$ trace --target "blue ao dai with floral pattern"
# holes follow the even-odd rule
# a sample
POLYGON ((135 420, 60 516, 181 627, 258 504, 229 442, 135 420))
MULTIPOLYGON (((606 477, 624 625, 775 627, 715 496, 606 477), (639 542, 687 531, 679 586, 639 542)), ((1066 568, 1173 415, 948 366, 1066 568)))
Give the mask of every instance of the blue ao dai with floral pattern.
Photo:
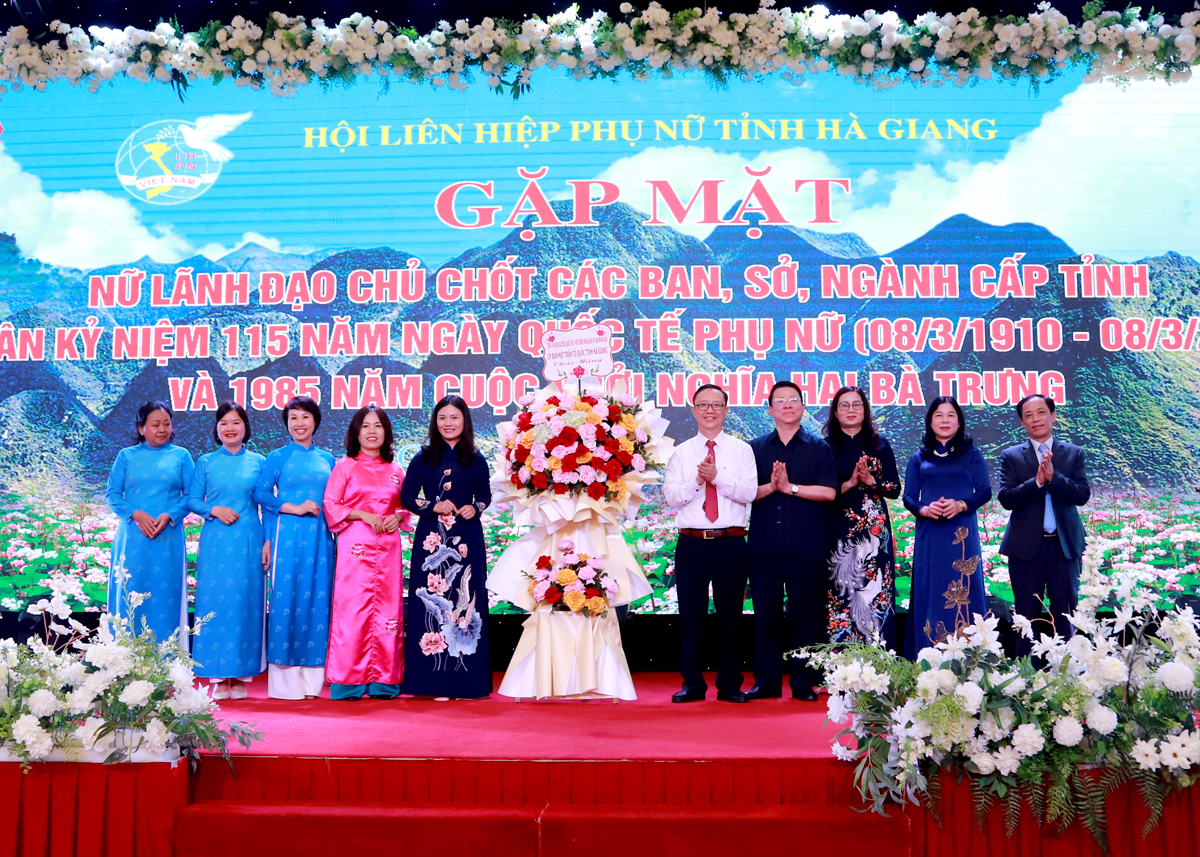
POLYGON ((267 629, 267 659, 269 663, 285 666, 325 666, 328 643, 335 558, 334 542, 322 513, 301 516, 279 513, 284 503, 300 504, 309 500, 321 505, 328 479, 336 462, 331 454, 314 446, 306 447, 294 441, 267 456, 255 492, 255 498, 262 508, 265 539, 272 541, 272 560, 267 629))
POLYGON ((253 493, 265 461, 263 456, 243 448, 233 455, 224 448, 204 455, 197 461, 188 502, 189 509, 206 519, 200 538, 196 575, 195 616, 214 615, 193 638, 193 658, 197 661, 196 676, 215 678, 248 677, 265 671, 264 630, 265 580, 261 559, 264 533, 253 493), (230 526, 211 515, 215 506, 231 508, 240 517, 230 526))
POLYGON ((183 520, 187 513, 186 501, 193 471, 193 461, 187 450, 169 443, 155 448, 144 442, 118 452, 107 482, 106 502, 120 520, 112 546, 108 591, 108 612, 116 617, 127 615, 127 592, 140 592, 149 596, 132 615, 135 631, 140 633, 144 619, 159 641, 165 640, 174 632, 187 629, 186 566, 186 546, 183 520), (143 535, 131 516, 139 510, 155 519, 165 512, 172 522, 152 540, 143 535), (122 565, 129 576, 123 587, 114 579, 114 571, 122 565))

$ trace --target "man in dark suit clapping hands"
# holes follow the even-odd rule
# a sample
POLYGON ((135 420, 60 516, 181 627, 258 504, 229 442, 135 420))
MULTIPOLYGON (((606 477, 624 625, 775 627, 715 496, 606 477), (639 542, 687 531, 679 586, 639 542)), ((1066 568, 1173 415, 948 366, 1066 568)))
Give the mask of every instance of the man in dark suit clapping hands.
MULTIPOLYGON (((1076 608, 1080 561, 1084 547, 1084 531, 1077 507, 1086 504, 1090 498, 1084 450, 1052 436, 1056 417, 1054 400, 1036 393, 1021 400, 1016 407, 1017 416, 1028 435, 1029 440, 1005 450, 1001 456, 1002 485, 998 497, 1001 505, 1012 512, 999 552, 1008 557, 1015 612, 1032 620, 1042 613, 1042 597, 1047 597, 1057 633, 1067 639, 1074 632, 1066 615, 1076 608)), ((1018 634, 1017 656, 1030 653, 1031 641, 1018 634)))

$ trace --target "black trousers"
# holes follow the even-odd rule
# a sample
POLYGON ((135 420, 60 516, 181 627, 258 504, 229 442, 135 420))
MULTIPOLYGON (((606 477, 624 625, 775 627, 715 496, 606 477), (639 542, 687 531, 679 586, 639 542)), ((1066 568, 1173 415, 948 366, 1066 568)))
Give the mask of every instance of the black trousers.
MULTIPOLYGON (((1078 560, 1068 559, 1064 555, 1058 538, 1043 537, 1036 555, 1031 561, 1010 557, 1009 564, 1010 580, 1014 595, 1014 611, 1031 620, 1039 618, 1045 611, 1039 598, 1048 598, 1055 629, 1063 638, 1069 638, 1074 631, 1065 615, 1074 611, 1077 603, 1076 569, 1078 560)), ((1017 634, 1016 639, 1016 655, 1021 657, 1030 653, 1033 642, 1017 634)), ((1034 623, 1034 637, 1051 633, 1050 628, 1042 623, 1034 623)))
MULTIPOLYGON (((765 688, 781 687, 785 650, 828 642, 827 628, 829 577, 827 561, 821 558, 808 558, 789 555, 756 554, 751 558, 750 582, 754 608, 756 635, 754 673, 757 684, 765 688), (789 643, 784 637, 784 601, 785 589, 787 601, 787 622, 791 632, 789 643)), ((792 658, 790 684, 793 694, 807 694, 821 679, 821 672, 805 662, 792 658)))
POLYGON ((743 609, 749 556, 744 538, 731 537, 707 540, 693 536, 679 535, 675 554, 675 574, 681 630, 680 668, 685 689, 700 691, 708 689, 700 664, 700 650, 704 621, 709 609, 709 588, 710 584, 719 627, 718 671, 716 682, 719 691, 733 692, 739 690, 743 679, 736 635, 738 621, 743 609))

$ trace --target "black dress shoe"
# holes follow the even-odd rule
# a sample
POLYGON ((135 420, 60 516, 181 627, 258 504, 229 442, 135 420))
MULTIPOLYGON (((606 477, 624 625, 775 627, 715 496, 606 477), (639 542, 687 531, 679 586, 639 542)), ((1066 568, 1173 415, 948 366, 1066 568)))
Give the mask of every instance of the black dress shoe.
POLYGON ((683 703, 697 701, 703 701, 706 697, 706 691, 702 690, 695 690, 686 688, 675 693, 672 697, 672 703, 683 703))
POLYGON ((782 687, 766 687, 756 684, 750 690, 745 692, 744 695, 748 700, 778 698, 782 697, 782 687))
POLYGON ((792 699, 800 701, 813 702, 817 701, 819 697, 815 689, 810 688, 806 691, 799 691, 793 692, 792 699))
POLYGON ((745 693, 741 691, 721 691, 719 690, 716 697, 718 701, 722 701, 736 703, 745 703, 750 701, 750 697, 745 693))

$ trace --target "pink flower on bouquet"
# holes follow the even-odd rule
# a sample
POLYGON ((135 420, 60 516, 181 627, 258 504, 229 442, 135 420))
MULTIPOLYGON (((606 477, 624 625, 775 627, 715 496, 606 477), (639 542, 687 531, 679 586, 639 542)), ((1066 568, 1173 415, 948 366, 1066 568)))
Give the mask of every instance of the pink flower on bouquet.
POLYGON ((564 591, 569 592, 584 592, 586 588, 585 584, 579 580, 576 581, 564 587, 564 591))
POLYGON ((572 540, 564 538, 558 542, 556 547, 559 551, 568 552, 573 551, 575 546, 572 540))
POLYGON ((589 465, 582 465, 577 472, 579 477, 579 480, 585 484, 590 484, 596 480, 596 472, 594 468, 589 465))
POLYGON ((635 471, 640 472, 644 471, 646 467, 646 462, 643 456, 639 454, 634 454, 631 460, 631 464, 635 471))
POLYGON ((634 434, 636 441, 644 443, 648 440, 648 436, 646 432, 641 428, 636 428, 634 434))
POLYGON ((596 575, 596 570, 589 566, 585 566, 578 571, 579 578, 585 582, 589 582, 593 581, 596 575))
POLYGON ((580 561, 579 557, 573 550, 573 545, 572 549, 561 557, 560 562, 563 565, 574 565, 580 561))
POLYGON ((537 582, 534 588, 533 595, 535 602, 539 602, 543 600, 547 591, 552 584, 550 580, 543 580, 537 582))
POLYGON ((609 432, 611 436, 619 440, 625 437, 628 433, 624 427, 620 425, 614 425, 609 432))
POLYGON ((531 420, 532 425, 539 425, 545 423, 550 419, 546 412, 540 411, 532 413, 531 420))
POLYGON ((443 634, 430 632, 424 634, 419 641, 419 645, 423 654, 428 655, 434 655, 442 652, 446 650, 447 646, 445 638, 443 634))
POLYGON ((618 583, 611 577, 606 577, 603 582, 603 586, 608 594, 609 598, 614 598, 617 594, 619 587, 618 583))

